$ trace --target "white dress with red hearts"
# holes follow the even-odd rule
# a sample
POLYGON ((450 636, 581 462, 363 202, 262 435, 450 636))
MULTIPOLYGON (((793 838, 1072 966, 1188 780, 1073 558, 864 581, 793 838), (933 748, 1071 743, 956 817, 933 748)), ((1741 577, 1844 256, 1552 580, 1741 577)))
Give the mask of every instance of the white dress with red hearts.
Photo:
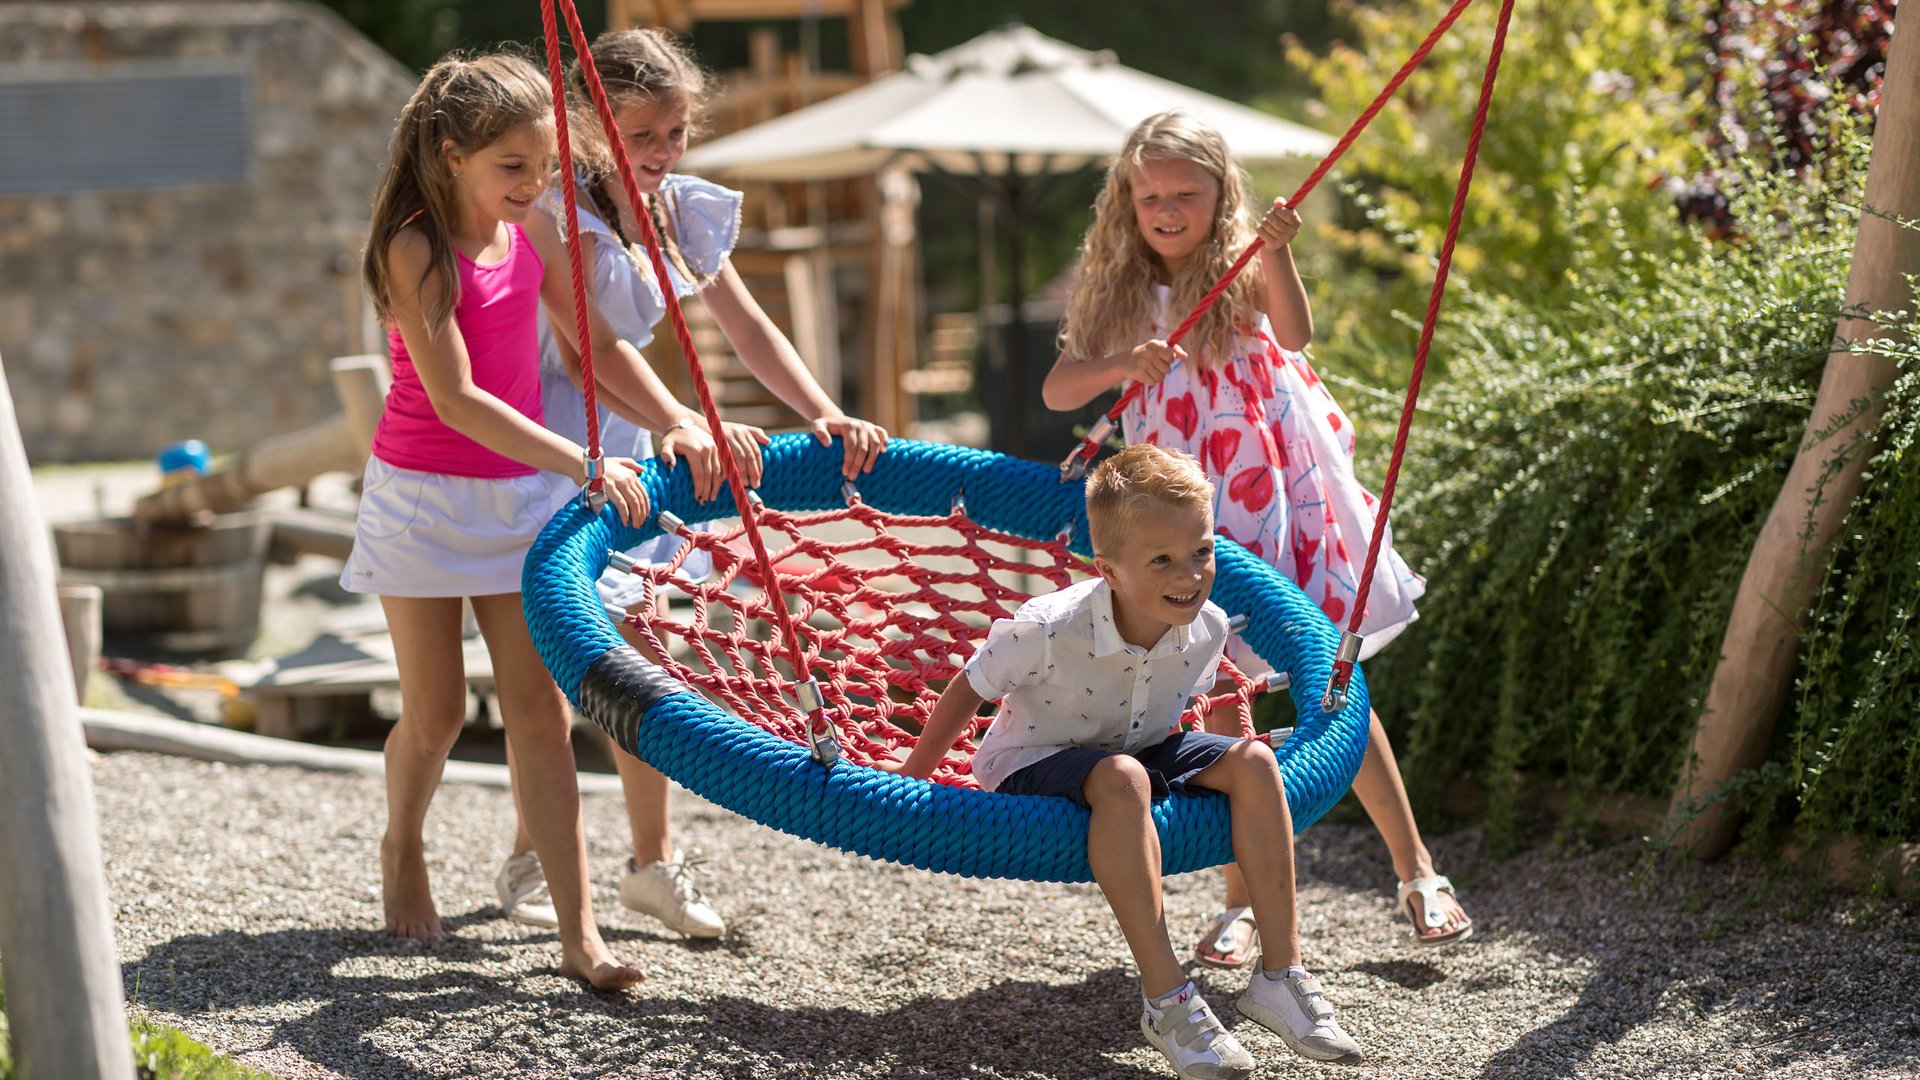
MULTIPOLYGON (((1374 496, 1361 485, 1353 470, 1353 430, 1350 421, 1303 355, 1278 348, 1265 315, 1260 315, 1255 335, 1236 337, 1230 361, 1203 367, 1192 355, 1128 407, 1121 417, 1127 443, 1147 442, 1182 449, 1197 458, 1216 483, 1215 528, 1294 580, 1340 630, 1346 628, 1376 517, 1374 496)), ((1417 617, 1415 602, 1425 591, 1425 582, 1393 551, 1390 528, 1377 564, 1361 633, 1365 636, 1362 659, 1374 655, 1417 617)), ((1161 313, 1152 332, 1158 338, 1169 331, 1166 287, 1158 286, 1161 313)), ((1250 651, 1236 646, 1234 661, 1245 669, 1250 651)))

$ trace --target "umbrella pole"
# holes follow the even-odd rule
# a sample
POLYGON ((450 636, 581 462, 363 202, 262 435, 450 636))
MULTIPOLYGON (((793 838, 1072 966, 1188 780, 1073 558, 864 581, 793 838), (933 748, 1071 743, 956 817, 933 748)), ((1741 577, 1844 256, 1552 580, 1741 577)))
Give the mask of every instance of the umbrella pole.
POLYGON ((1009 418, 1007 449, 1012 456, 1024 458, 1031 456, 1025 417, 1029 414, 1023 405, 1029 390, 1024 313, 1024 247, 1020 230, 1021 220, 1020 178, 1011 160, 1000 195, 1002 202, 1001 211, 1006 233, 1008 276, 1007 296, 1006 391, 1010 397, 1004 412, 1009 418))

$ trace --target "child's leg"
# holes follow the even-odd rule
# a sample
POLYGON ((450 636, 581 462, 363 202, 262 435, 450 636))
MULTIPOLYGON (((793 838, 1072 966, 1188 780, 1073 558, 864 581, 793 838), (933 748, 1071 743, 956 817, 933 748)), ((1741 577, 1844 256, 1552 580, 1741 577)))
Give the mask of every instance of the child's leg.
POLYGON ((403 938, 436 938, 444 934, 431 897, 422 836, 425 816, 464 718, 466 693, 460 637, 462 613, 460 599, 381 597, 395 652, 402 697, 402 712, 385 742, 385 772, 389 817, 381 848, 383 899, 387 931, 403 938))
MULTIPOLYGON (((1255 926, 1243 918, 1222 926, 1211 927, 1195 948, 1196 958, 1208 963, 1235 966, 1247 962, 1256 932, 1255 926)), ((1222 868, 1225 885, 1225 907, 1229 910, 1252 907, 1238 863, 1227 863, 1222 868)), ((1237 710, 1215 709, 1204 718, 1204 731, 1236 738, 1242 734, 1241 719, 1237 710)))
POLYGON ((1274 973, 1301 963, 1294 897, 1295 885, 1291 819, 1278 766, 1270 747, 1262 740, 1242 740, 1191 780, 1192 785, 1220 791, 1229 798, 1233 847, 1249 902, 1260 928, 1263 947, 1262 968, 1274 973))
POLYGON ((1316 1060, 1357 1060, 1359 1045, 1339 1026, 1319 980, 1302 968, 1296 911, 1291 817, 1277 763, 1267 742, 1242 739, 1189 783, 1222 791, 1229 797, 1234 849, 1262 937, 1261 969, 1250 977, 1248 989, 1235 1004, 1240 1012, 1276 1033, 1298 1053, 1316 1060))
MULTIPOLYGON (((672 845, 668 821, 669 785, 664 775, 623 750, 602 732, 602 736, 619 775, 628 812, 632 841, 632 859, 638 865, 672 859, 672 845)), ((532 839, 525 826, 525 817, 516 798, 517 825, 513 854, 517 855, 532 849, 532 839)), ((623 623, 616 627, 622 638, 649 659, 657 659, 650 648, 632 628, 623 623)))
POLYGON ((500 594, 471 600, 491 658, 525 824, 541 862, 558 917, 563 948, 562 973, 606 990, 629 986, 644 978, 640 970, 620 964, 601 939, 593 916, 587 884, 586 854, 575 763, 571 747, 569 715, 565 700, 542 663, 530 639, 518 594, 500 594))
MULTIPOLYGON (((632 859, 635 865, 671 861, 673 854, 668 817, 669 805, 669 785, 666 777, 657 770, 620 748, 614 747, 613 756, 627 806, 632 842, 632 859)), ((659 661, 653 650, 631 626, 621 623, 617 628, 623 639, 649 660, 659 661)), ((659 612, 665 613, 664 597, 655 600, 659 612)), ((646 611, 644 603, 628 609, 637 613, 646 611)))
POLYGON ((632 842, 632 861, 637 866, 671 861, 674 855, 669 824, 669 782, 662 773, 616 745, 608 739, 626 803, 632 842))
MULTIPOLYGON (((1377 713, 1371 713, 1369 743, 1352 788, 1388 847, 1397 877, 1402 883, 1435 875, 1433 861, 1420 835, 1392 749, 1377 713)), ((1437 902, 1448 918, 1440 927, 1418 927, 1418 933, 1424 937, 1436 937, 1456 932, 1469 921, 1451 893, 1438 893, 1437 902)))
POLYGON ((1082 793, 1091 811, 1088 847, 1091 870, 1110 906, 1140 970, 1143 991, 1150 998, 1168 993, 1187 981, 1167 938, 1161 884, 1161 849, 1151 817, 1151 785, 1145 766, 1129 755, 1110 755, 1095 765, 1082 784, 1082 793))

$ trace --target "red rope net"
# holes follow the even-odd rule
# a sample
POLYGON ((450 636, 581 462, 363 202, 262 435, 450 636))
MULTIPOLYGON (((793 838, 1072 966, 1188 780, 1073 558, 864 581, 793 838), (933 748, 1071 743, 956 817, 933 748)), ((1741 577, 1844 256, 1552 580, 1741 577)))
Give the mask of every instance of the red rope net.
MULTIPOLYGON (((941 688, 960 671, 996 618, 1010 617, 1033 593, 1057 590, 1093 573, 1091 565, 1058 542, 1037 542, 988 530, 957 509, 942 517, 893 516, 857 502, 844 509, 799 515, 761 508, 756 515, 791 620, 805 625, 804 662, 826 691, 844 757, 861 764, 903 760, 926 723, 941 688)), ((711 528, 677 530, 686 543, 670 561, 633 567, 655 595, 685 598, 692 606, 683 612, 678 604, 625 618, 648 657, 721 707, 800 746, 807 746, 806 719, 786 689, 794 677, 785 647, 773 630, 777 612, 738 522, 711 528), (712 571, 696 581, 685 566, 699 552, 712 560, 712 571)), ((1214 708, 1237 707, 1270 686, 1224 663, 1216 694, 1196 699, 1180 723, 1197 728, 1214 708)), ((970 760, 992 717, 978 717, 935 773, 935 782, 974 788, 970 760)), ((1242 734, 1252 735, 1248 710, 1241 709, 1242 734)))

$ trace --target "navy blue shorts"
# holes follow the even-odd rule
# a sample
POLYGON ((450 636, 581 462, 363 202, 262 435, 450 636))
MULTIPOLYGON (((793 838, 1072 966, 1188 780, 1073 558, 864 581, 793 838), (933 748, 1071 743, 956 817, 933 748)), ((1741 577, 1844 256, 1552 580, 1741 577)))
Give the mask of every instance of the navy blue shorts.
MULTIPOLYGON (((1131 753, 1147 769, 1155 800, 1173 791, 1184 790, 1193 777, 1216 762, 1241 739, 1202 731, 1182 730, 1153 745, 1131 753)), ((995 791, 1005 794, 1062 796, 1087 806, 1082 789, 1086 778, 1098 762, 1119 752, 1072 746, 1016 771, 1005 779, 995 791)))

